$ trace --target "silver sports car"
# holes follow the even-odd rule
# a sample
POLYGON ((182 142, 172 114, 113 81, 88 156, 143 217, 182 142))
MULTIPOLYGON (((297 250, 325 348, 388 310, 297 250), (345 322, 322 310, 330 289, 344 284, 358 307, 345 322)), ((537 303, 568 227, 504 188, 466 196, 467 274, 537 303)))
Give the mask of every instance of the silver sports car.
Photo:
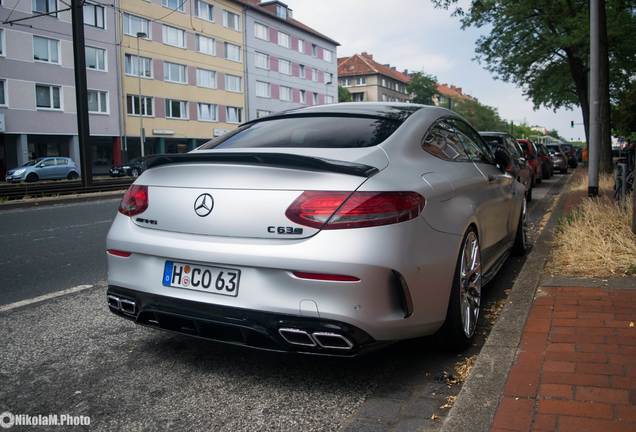
POLYGON ((511 162, 503 151, 493 155, 478 133, 463 119, 447 109, 412 104, 348 103, 299 109, 251 121, 189 153, 155 156, 125 195, 107 238, 108 284, 107 302, 112 312, 144 325, 228 343, 272 350, 352 356, 393 341, 442 332, 444 339, 459 348, 472 339, 480 312, 482 287, 496 274, 511 252, 526 252, 524 187, 504 171, 511 162))

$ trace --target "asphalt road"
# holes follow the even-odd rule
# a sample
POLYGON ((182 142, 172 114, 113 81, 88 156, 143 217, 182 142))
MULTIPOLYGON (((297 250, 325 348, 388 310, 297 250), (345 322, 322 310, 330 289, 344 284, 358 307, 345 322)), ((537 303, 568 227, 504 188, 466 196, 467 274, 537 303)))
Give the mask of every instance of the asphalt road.
POLYGON ((55 205, 9 210, 0 212, 0 305, 30 298, 84 284, 93 284, 106 279, 105 238, 113 218, 116 213, 119 199, 55 205))
MULTIPOLYGON (((399 413, 418 420, 419 430, 438 430, 448 409, 444 406, 449 396, 456 395, 460 388, 453 377, 457 363, 477 354, 490 329, 492 319, 481 319, 475 346, 460 355, 442 350, 434 338, 423 338, 398 344, 360 359, 348 360, 278 354, 231 347, 136 326, 111 314, 105 304, 104 265, 104 238, 117 203, 108 201, 0 213, 3 245, 8 239, 10 247, 1 250, 0 283, 3 304, 81 284, 98 284, 95 288, 0 313, 0 334, 4 340, 0 354, 0 410, 24 414, 66 413, 91 416, 91 429, 100 430, 330 431, 341 430, 387 430, 374 420, 399 413), (14 255, 8 249, 24 247, 14 255)), ((484 305, 487 310, 501 302, 523 264, 522 257, 510 260, 484 293, 484 305)), ((530 208, 530 223, 536 227, 565 178, 558 177, 534 190, 535 201, 530 208)), ((400 423, 391 430, 408 430, 408 424, 400 423)))

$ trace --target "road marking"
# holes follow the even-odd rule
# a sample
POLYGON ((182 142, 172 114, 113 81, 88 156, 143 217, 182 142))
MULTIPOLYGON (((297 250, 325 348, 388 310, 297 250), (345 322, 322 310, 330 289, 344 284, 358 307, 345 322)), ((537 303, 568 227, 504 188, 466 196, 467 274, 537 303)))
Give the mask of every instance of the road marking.
POLYGON ((86 285, 80 285, 56 292, 47 294, 33 298, 1 306, 0 307, 0 313, 10 311, 18 308, 37 303, 52 299, 74 293, 80 292, 91 288, 96 285, 88 284, 86 285))

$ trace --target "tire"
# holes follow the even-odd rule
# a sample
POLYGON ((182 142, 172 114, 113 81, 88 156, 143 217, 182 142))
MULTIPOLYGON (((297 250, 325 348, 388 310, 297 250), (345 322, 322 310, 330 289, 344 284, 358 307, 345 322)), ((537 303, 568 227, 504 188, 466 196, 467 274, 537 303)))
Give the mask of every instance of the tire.
POLYGON ((481 258, 479 240, 475 229, 471 227, 464 236, 460 252, 456 264, 446 317, 444 324, 438 333, 441 343, 447 348, 457 351, 467 348, 473 340, 480 313, 481 295, 482 288, 481 283, 482 279, 481 258), (470 273, 467 273, 466 266, 471 266, 470 273), (467 316, 470 321, 465 321, 467 316))
POLYGON ((561 174, 568 174, 568 169, 567 167, 562 169, 560 171, 561 174))
POLYGON ((524 256, 527 252, 529 248, 527 233, 527 205, 526 200, 522 200, 522 207, 516 232, 515 239, 512 250, 512 254, 516 256, 524 256))
POLYGON ((531 202, 532 200, 533 187, 531 186, 527 192, 525 197, 527 202, 531 202))
POLYGON ((69 180, 74 180, 78 178, 79 176, 78 172, 72 171, 68 173, 67 178, 69 180))
POLYGON ((39 176, 37 174, 33 173, 29 173, 25 179, 26 182, 35 182, 39 180, 39 176))
POLYGON ((542 174, 538 176, 537 176, 535 181, 537 185, 542 183, 543 174, 542 174))

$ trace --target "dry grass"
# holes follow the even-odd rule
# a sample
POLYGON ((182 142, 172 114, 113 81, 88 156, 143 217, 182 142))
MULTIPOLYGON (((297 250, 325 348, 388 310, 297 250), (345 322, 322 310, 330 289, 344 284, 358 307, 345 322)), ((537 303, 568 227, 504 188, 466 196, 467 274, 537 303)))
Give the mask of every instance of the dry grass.
MULTIPOLYGON (((550 273, 567 276, 577 276, 600 277, 636 274, 636 236, 631 231, 631 207, 623 208, 607 195, 613 190, 613 178, 603 175, 599 180, 599 188, 602 193, 598 199, 584 198, 578 206, 560 221, 555 233, 554 245, 547 269, 550 273)), ((587 190, 587 180, 584 176, 581 181, 572 185, 571 190, 587 190)))

